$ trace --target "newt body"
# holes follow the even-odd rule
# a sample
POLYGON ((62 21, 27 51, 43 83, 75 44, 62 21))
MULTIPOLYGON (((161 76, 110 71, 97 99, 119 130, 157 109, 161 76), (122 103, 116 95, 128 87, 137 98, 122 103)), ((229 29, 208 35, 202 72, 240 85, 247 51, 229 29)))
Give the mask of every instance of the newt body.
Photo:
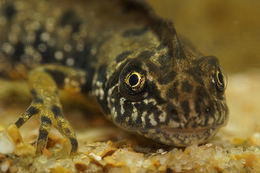
POLYGON ((225 99, 225 80, 216 57, 212 56, 204 56, 196 51, 188 44, 182 43, 178 37, 172 23, 159 17, 143 2, 127 0, 102 0, 98 2, 94 0, 80 1, 43 0, 39 1, 27 0, 29 1, 8 1, 0 7, 0 75, 4 78, 28 78, 33 98, 32 104, 20 117, 15 124, 18 127, 22 126, 31 116, 39 115, 41 123, 37 145, 37 152, 41 153, 45 146, 51 126, 55 127, 65 136, 70 139, 72 146, 72 152, 76 152, 78 145, 74 132, 67 121, 63 116, 60 101, 58 95, 58 89, 71 89, 76 92, 95 96, 105 116, 121 128, 135 132, 164 144, 178 146, 185 146, 195 143, 203 143, 215 134, 227 121, 228 110, 225 99))

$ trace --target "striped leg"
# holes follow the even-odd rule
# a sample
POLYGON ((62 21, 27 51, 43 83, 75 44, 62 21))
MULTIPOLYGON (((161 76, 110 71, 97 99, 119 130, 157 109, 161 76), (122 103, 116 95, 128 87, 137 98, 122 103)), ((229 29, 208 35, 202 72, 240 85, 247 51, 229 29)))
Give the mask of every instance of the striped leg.
POLYGON ((52 121, 50 115, 51 114, 47 115, 49 114, 43 114, 42 116, 41 114, 40 121, 39 136, 38 135, 37 143, 36 154, 40 154, 44 149, 46 146, 49 132, 50 132, 52 124, 52 121))
POLYGON ((75 134, 72 128, 67 120, 63 116, 60 102, 58 94, 58 89, 72 90, 76 92, 80 91, 81 87, 86 84, 85 79, 85 74, 83 71, 77 70, 67 67, 55 65, 46 65, 41 67, 37 68, 30 73, 29 80, 31 91, 33 98, 32 102, 27 111, 20 116, 15 124, 18 128, 22 126, 29 118, 36 115, 40 115, 40 125, 36 151, 38 154, 41 153, 46 146, 47 141, 49 132, 52 126, 56 127, 60 133, 69 139, 72 146, 71 155, 77 151, 78 145, 75 134))

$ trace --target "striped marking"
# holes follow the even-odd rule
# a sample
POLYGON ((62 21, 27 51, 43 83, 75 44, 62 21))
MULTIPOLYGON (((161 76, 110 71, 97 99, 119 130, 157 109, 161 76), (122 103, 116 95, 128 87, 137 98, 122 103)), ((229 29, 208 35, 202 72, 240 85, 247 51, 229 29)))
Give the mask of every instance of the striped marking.
POLYGON ((15 125, 19 128, 29 119, 34 115, 39 113, 39 109, 33 106, 30 106, 26 111, 24 114, 22 114, 16 122, 15 125))

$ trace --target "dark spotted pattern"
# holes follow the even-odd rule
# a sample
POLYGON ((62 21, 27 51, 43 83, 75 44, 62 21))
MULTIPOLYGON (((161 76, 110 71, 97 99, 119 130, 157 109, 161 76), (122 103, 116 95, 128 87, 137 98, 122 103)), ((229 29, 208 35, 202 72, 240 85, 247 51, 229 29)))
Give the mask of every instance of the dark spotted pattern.
POLYGON ((64 84, 65 74, 62 72, 58 70, 53 70, 45 69, 45 72, 49 73, 55 81, 58 86, 60 87, 64 86, 64 84))
POLYGON ((39 133, 38 140, 41 141, 46 140, 48 136, 48 132, 45 130, 40 130, 39 133))
POLYGON ((24 51, 25 45, 21 42, 19 42, 15 44, 14 47, 15 50, 13 55, 12 58, 12 62, 17 62, 21 61, 21 55, 25 54, 24 53, 24 51))
POLYGON ((79 29, 81 22, 80 20, 75 13, 75 11, 71 10, 67 11, 61 16, 60 22, 60 25, 63 27, 68 26, 72 27, 72 32, 74 33, 79 31, 79 29))
POLYGON ((31 92, 33 99, 34 102, 36 103, 43 104, 43 99, 41 98, 40 97, 35 90, 36 89, 32 89, 31 92))
POLYGON ((139 58, 147 59, 154 55, 155 52, 151 51, 149 51, 145 50, 147 51, 143 51, 138 55, 138 59, 139 58))
POLYGON ((185 115, 189 114, 190 112, 190 106, 188 101, 183 101, 182 103, 181 101, 181 105, 183 112, 184 110, 185 115))
POLYGON ((58 106, 54 106, 53 105, 52 110, 53 113, 56 118, 62 116, 62 113, 59 107, 58 106))
POLYGON ((161 55, 158 60, 161 65, 164 66, 170 61, 171 61, 171 56, 166 54, 167 55, 163 54, 165 55, 161 55))
POLYGON ((14 8, 14 4, 10 3, 6 3, 8 4, 4 5, 3 11, 3 15, 9 20, 10 20, 14 17, 17 12, 15 6, 14 8))
POLYGON ((175 77, 176 76, 176 72, 174 71, 172 71, 168 73, 163 76, 163 77, 158 80, 159 83, 163 85, 166 84, 171 83, 169 82, 173 82, 172 81, 175 77))
POLYGON ((25 122, 24 119, 19 118, 16 122, 15 124, 18 128, 22 126, 25 122))
POLYGON ((43 115, 41 118, 41 122, 45 124, 50 125, 52 124, 51 119, 43 115))
POLYGON ((177 92, 179 92, 177 88, 177 87, 179 84, 177 80, 176 82, 174 82, 172 86, 168 89, 166 94, 167 98, 178 98, 179 97, 179 93, 177 92))
POLYGON ((192 86, 188 81, 183 81, 182 84, 182 91, 185 92, 190 93, 191 92, 193 87, 192 86))
POLYGON ((128 56, 129 55, 133 52, 130 51, 126 51, 122 53, 117 56, 116 59, 117 62, 120 62, 126 59, 128 56))
POLYGON ((40 112, 39 111, 38 109, 34 107, 30 107, 27 111, 27 112, 30 116, 31 117, 36 114, 40 112))

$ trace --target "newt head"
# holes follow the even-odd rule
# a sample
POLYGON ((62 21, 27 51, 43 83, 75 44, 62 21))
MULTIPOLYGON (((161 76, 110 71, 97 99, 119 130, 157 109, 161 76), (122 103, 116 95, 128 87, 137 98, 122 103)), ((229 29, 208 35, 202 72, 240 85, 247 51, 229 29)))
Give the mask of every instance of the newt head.
POLYGON ((225 98, 226 78, 220 66, 217 58, 213 56, 206 56, 196 55, 186 49, 185 45, 181 45, 176 35, 172 40, 172 44, 165 44, 153 49, 141 52, 135 57, 127 58, 117 70, 119 70, 108 83, 108 87, 107 102, 112 121, 119 126, 130 131, 136 132, 154 140, 168 145, 181 146, 185 146, 196 143, 203 143, 216 134, 219 128, 226 124, 227 121, 228 109, 225 98))

